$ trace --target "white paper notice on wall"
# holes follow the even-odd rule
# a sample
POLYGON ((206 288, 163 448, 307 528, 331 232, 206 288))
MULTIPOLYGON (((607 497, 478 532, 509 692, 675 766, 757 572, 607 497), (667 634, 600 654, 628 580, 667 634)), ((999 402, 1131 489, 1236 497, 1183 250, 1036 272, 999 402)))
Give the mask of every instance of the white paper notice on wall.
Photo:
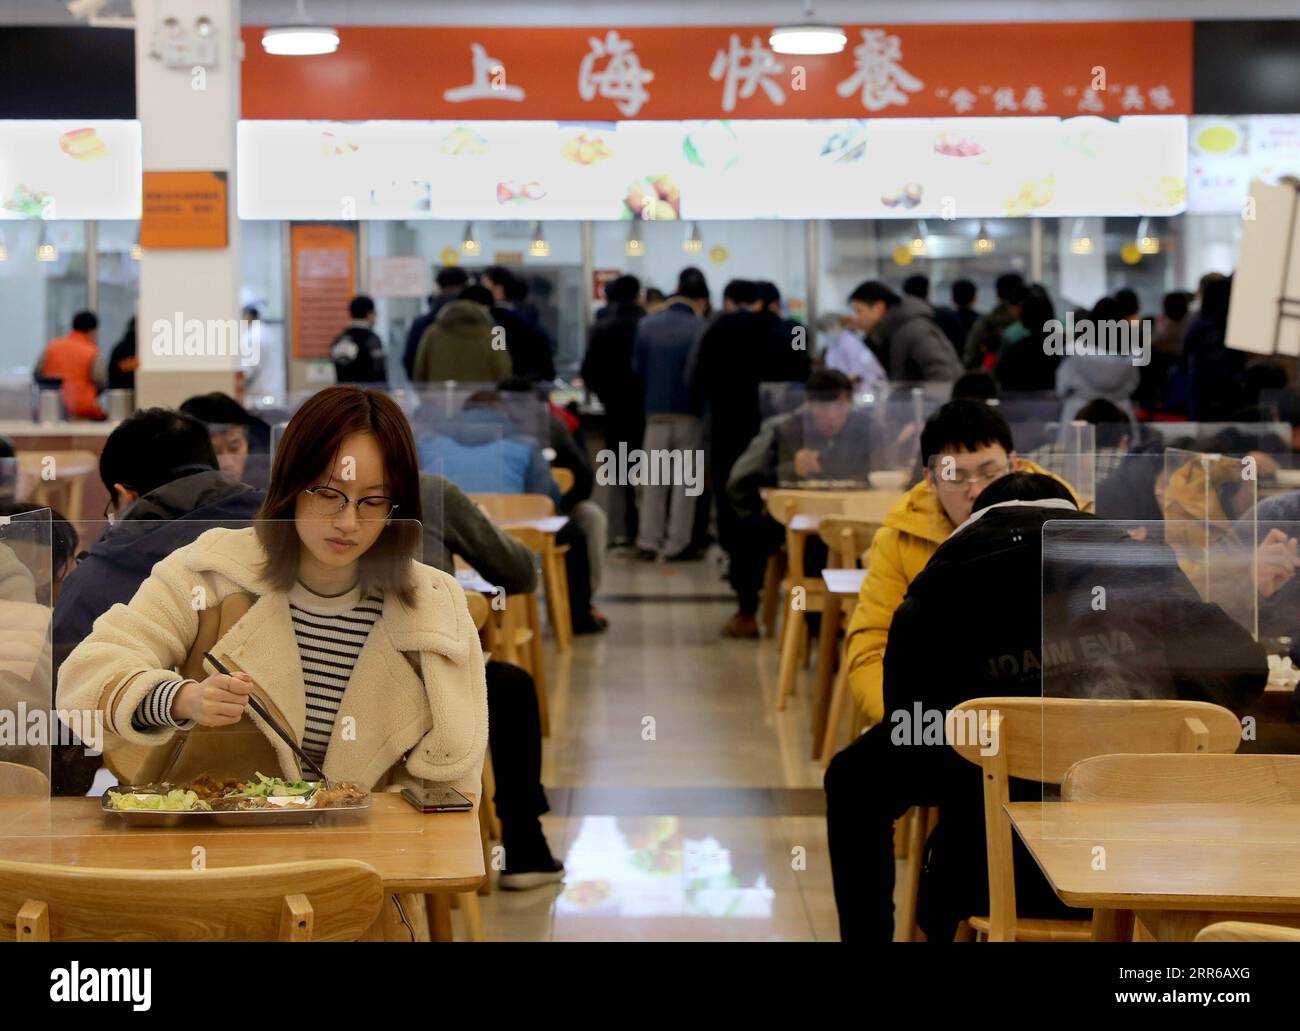
POLYGON ((1271 185, 1257 179, 1251 183, 1249 217, 1244 220, 1239 259, 1234 275, 1226 335, 1227 346, 1233 349, 1257 353, 1300 357, 1300 189, 1288 182, 1271 185))
POLYGON ((425 298, 431 293, 431 278, 430 265, 426 259, 416 256, 400 256, 396 257, 371 257, 369 264, 369 292, 372 297, 393 298, 425 298))

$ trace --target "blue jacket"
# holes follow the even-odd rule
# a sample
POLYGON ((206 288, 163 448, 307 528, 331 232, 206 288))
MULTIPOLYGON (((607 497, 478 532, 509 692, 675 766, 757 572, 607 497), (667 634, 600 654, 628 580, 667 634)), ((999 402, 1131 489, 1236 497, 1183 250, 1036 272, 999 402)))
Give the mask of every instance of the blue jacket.
POLYGON ((558 507, 561 497, 538 441, 522 432, 519 426, 504 412, 489 405, 465 408, 457 416, 437 423, 428 432, 416 427, 416 441, 421 471, 445 477, 466 493, 528 493, 549 495, 558 507))
POLYGON ((645 384, 645 414, 695 414, 699 410, 692 402, 686 380, 688 360, 704 323, 689 305, 679 301, 654 314, 645 316, 638 324, 633 350, 633 371, 645 384))

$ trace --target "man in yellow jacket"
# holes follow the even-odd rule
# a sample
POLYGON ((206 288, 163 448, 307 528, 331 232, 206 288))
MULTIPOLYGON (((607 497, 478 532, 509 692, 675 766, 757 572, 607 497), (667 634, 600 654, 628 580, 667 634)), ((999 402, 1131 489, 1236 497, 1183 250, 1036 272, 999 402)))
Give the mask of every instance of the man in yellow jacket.
POLYGON ((970 516, 974 502, 987 484, 1011 471, 1045 472, 1034 463, 1016 456, 1008 423, 997 410, 978 401, 961 399, 947 403, 927 420, 920 441, 925 477, 892 508, 872 542, 869 565, 847 633, 846 654, 849 682, 856 701, 872 724, 883 720, 883 657, 891 621, 908 588, 941 543, 970 516))

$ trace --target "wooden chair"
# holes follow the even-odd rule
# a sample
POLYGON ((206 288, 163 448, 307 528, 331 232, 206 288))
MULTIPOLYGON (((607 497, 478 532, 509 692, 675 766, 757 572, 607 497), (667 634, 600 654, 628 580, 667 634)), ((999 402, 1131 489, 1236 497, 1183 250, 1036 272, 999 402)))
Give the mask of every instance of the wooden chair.
POLYGON ((552 466, 550 472, 553 479, 560 491, 561 495, 565 495, 573 488, 575 480, 573 472, 569 469, 552 466))
POLYGON ((822 517, 841 514, 844 504, 842 496, 825 496, 813 491, 776 491, 767 498, 769 511, 786 529, 787 575, 781 586, 781 595, 785 600, 782 625, 779 640, 780 655, 777 684, 777 710, 784 710, 788 699, 794 692, 798 661, 807 648, 807 613, 822 611, 825 593, 820 573, 815 577, 805 576, 804 568, 806 532, 791 529, 796 516, 822 517), (796 599, 802 599, 803 605, 796 608, 796 599))
POLYGON ((41 797, 48 798, 50 794, 50 781, 40 770, 20 764, 8 762, 0 762, 0 797, 41 797))
POLYGON ((385 897, 379 874, 364 862, 340 859, 204 870, 130 870, 69 867, 0 861, 0 938, 21 941, 356 941, 378 920, 385 897))
POLYGON ((1067 770, 1062 783, 1062 800, 1075 802, 1150 803, 1166 804, 1230 802, 1241 804, 1300 804, 1300 755, 1238 754, 1194 754, 1111 754, 1082 759, 1067 770))
POLYGON ((86 477, 98 470, 98 455, 88 450, 66 450, 62 451, 23 452, 17 453, 21 493, 29 495, 28 500, 40 506, 56 508, 73 521, 86 517, 82 510, 86 477), (47 470, 53 473, 53 478, 46 480, 47 470))
MULTIPOLYGON (((558 651, 567 651, 572 642, 572 625, 567 574, 564 558, 569 546, 556 544, 554 534, 542 534, 534 529, 544 543, 540 553, 547 608, 558 651)), ((552 517, 556 514, 554 504, 548 495, 483 493, 470 495, 471 499, 485 511, 494 522, 528 521, 552 517)), ((521 530, 530 528, 504 526, 506 532, 519 538, 521 530)))
POLYGON ((990 908, 989 916, 971 918, 968 926, 991 941, 1037 941, 1090 940, 1091 924, 1082 920, 1018 919, 1016 912, 1011 823, 1003 807, 1009 802, 1009 777, 1060 785, 1070 767, 1082 759, 1114 753, 1235 752, 1242 732, 1237 717, 1225 708, 1205 702, 1174 700, 1107 700, 1006 697, 987 697, 966 701, 949 712, 945 728, 948 742, 964 758, 983 769, 990 908), (996 743, 991 755, 981 755, 981 739, 996 743))
POLYGON ((1300 928, 1234 921, 1224 921, 1202 928, 1195 937, 1195 942, 1300 942, 1300 928))

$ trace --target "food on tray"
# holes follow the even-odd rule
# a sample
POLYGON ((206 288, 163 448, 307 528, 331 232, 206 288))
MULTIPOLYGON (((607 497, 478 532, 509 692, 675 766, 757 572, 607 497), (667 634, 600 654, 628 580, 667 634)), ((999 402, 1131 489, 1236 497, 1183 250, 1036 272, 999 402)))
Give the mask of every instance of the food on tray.
POLYGON ((186 785, 163 784, 139 786, 123 792, 108 791, 109 807, 116 810, 143 810, 165 812, 212 812, 291 808, 318 809, 354 806, 364 801, 368 793, 350 782, 328 785, 320 781, 292 780, 267 776, 259 772, 254 779, 243 781, 232 778, 217 779, 205 773, 186 785))
POLYGON ((108 148, 92 128, 88 127, 69 131, 61 135, 58 142, 61 150, 76 160, 91 160, 107 156, 108 148))

